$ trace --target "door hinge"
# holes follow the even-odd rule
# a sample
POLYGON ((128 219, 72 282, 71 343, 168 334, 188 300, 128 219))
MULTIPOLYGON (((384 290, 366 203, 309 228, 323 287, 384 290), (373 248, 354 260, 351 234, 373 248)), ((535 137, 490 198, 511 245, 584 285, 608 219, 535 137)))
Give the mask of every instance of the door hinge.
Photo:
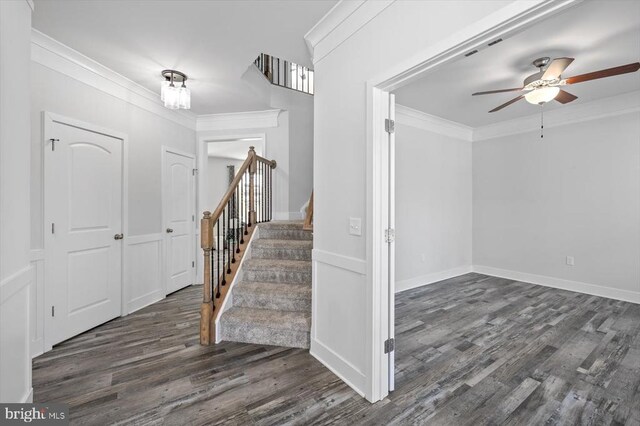
POLYGON ((197 173, 198 171, 197 167, 196 169, 192 169, 192 174, 194 177, 197 173))
POLYGON ((195 222, 195 215, 192 215, 192 222, 195 222))
POLYGON ((390 134, 395 132, 395 121, 390 119, 385 119, 385 131, 390 134))
POLYGON ((54 234, 55 232, 55 223, 51 223, 51 233, 54 234))
POLYGON ((54 317, 55 315, 55 306, 51 306, 51 316, 54 317))
POLYGON ((55 139, 51 138, 53 139, 49 139, 51 143, 52 152, 53 151, 55 151, 55 142, 58 142, 59 140, 60 139, 55 139))
POLYGON ((395 230, 390 228, 385 230, 385 242, 387 243, 391 243, 395 241, 395 230))
POLYGON ((192 268, 196 267, 195 266, 195 261, 192 261, 192 268))
POLYGON ((384 342, 384 353, 386 354, 391 352, 395 350, 395 340, 394 338, 390 338, 384 342))

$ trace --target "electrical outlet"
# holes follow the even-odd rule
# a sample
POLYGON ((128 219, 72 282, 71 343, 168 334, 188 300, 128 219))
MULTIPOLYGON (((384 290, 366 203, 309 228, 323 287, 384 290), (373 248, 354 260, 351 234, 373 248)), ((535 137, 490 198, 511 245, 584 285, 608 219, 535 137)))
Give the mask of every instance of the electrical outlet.
POLYGON ((361 223, 361 219, 359 218, 355 218, 351 217, 350 219, 349 217, 349 231, 350 235, 358 236, 362 236, 361 223))
POLYGON ((570 266, 574 266, 575 264, 575 260, 573 256, 567 256, 566 259, 566 264, 570 266))

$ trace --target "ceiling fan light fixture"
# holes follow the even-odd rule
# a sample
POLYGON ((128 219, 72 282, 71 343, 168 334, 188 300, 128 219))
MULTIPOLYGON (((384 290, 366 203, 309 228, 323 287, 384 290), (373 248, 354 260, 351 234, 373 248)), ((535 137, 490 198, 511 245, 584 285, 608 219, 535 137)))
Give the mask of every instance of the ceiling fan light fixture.
POLYGON ((533 90, 525 94, 525 98, 527 102, 537 105, 541 104, 546 103, 552 100, 557 96, 560 91, 560 87, 551 86, 549 87, 540 87, 533 90))

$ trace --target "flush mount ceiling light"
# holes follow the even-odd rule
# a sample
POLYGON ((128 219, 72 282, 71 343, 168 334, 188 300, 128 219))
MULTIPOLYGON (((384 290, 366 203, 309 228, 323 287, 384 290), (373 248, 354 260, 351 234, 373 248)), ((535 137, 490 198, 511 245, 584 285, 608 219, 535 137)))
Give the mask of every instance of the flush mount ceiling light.
POLYGON ((173 70, 163 70, 161 74, 164 79, 161 86, 161 99, 166 107, 170 109, 190 109, 191 95, 190 89, 186 88, 187 75, 179 71, 173 70))

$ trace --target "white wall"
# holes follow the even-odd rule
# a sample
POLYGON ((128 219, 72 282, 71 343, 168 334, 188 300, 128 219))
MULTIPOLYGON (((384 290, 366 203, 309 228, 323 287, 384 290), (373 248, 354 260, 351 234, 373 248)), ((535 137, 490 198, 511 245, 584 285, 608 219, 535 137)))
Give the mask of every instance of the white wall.
MULTIPOLYGON (((271 94, 271 107, 281 110, 276 121, 266 126, 265 121, 254 117, 255 112, 213 115, 207 116, 205 125, 208 129, 198 131, 198 140, 202 143, 208 140, 263 135, 265 140, 264 157, 277 161, 277 167, 273 171, 273 212, 275 220, 302 219, 300 208, 308 200, 312 190, 313 172, 313 97, 302 93, 272 85, 267 83, 271 94)), ((206 170, 201 170, 200 181, 204 183, 199 194, 202 201, 200 206, 207 202, 206 184, 209 180, 206 170)), ((206 155, 205 145, 201 145, 201 157, 206 155)), ((203 169, 204 164, 200 163, 203 169)))
POLYGON ((32 165, 33 169, 31 194, 33 206, 32 225, 34 231, 32 237, 32 248, 41 248, 43 239, 42 204, 42 169, 43 145, 41 129, 43 111, 51 112, 127 134, 129 158, 129 235, 133 236, 161 232, 163 225, 161 221, 161 149, 163 145, 194 154, 196 146, 195 131, 159 116, 87 85, 73 78, 55 71, 34 61, 31 65, 32 92, 31 97, 32 148, 32 165))
POLYGON ((30 231, 29 227, 30 217, 29 183, 30 177, 30 154, 29 99, 27 95, 30 89, 28 69, 30 62, 31 8, 26 0, 0 1, 0 242, 0 402, 26 402, 32 399, 30 343, 30 289, 33 284, 34 270, 30 264, 29 251, 30 231))
POLYGON ((203 207, 203 210, 207 210, 213 212, 229 187, 228 171, 227 167, 232 165, 235 166, 236 173, 245 160, 234 159, 209 156, 207 169, 208 189, 203 207))
MULTIPOLYGON (((43 147, 42 112, 46 111, 72 118, 100 127, 126 134, 128 154, 128 230, 124 230, 125 236, 124 302, 123 311, 129 313, 164 297, 163 247, 165 235, 162 220, 161 186, 162 150, 164 146, 195 154, 196 150, 195 117, 191 126, 181 123, 185 122, 184 115, 163 108, 156 95, 142 91, 130 82, 118 76, 112 76, 98 64, 84 57, 76 57, 77 53, 44 36, 34 33, 36 44, 32 44, 32 60, 29 66, 31 82, 31 196, 31 244, 35 267, 40 268, 43 261, 43 147), (77 63, 78 58, 82 63, 90 64, 89 69, 77 63), (46 42, 46 49, 39 46, 42 39, 46 42), (115 85, 110 79, 116 79, 115 85)), ((34 347, 34 355, 46 350, 42 343, 42 321, 47 319, 37 318, 38 324, 32 331, 34 342, 38 342, 41 348, 34 347)), ((46 277, 38 276, 37 290, 32 305, 42 311, 42 292, 46 283, 46 277)))
MULTIPOLYGON (((314 47, 315 76, 314 133, 314 279, 311 353, 372 401, 385 396, 378 381, 373 380, 381 364, 382 344, 378 345, 378 331, 374 327, 374 317, 382 308, 378 303, 380 294, 374 294, 372 279, 367 281, 367 272, 372 273, 373 255, 367 256, 367 249, 373 245, 367 238, 349 235, 349 217, 362 218, 363 230, 367 228, 373 210, 372 197, 367 195, 367 181, 372 179, 372 160, 367 158, 367 115, 372 113, 367 106, 367 82, 401 72, 521 12, 512 1, 481 1, 465 2, 435 1, 421 2, 395 1, 376 16, 363 16, 360 23, 366 22, 363 27, 350 31, 350 37, 340 43, 335 40, 350 29, 332 32, 314 47), (502 15, 482 20, 503 7, 502 15), (466 33, 465 28, 473 26, 473 33, 466 33)), ((365 12, 385 3, 371 1, 358 9, 365 12)), ((522 7, 530 7, 539 2, 516 2, 522 7)), ((354 21, 350 18, 344 21, 346 26, 354 21)))
POLYGON ((209 171, 202 161, 206 159, 208 164, 207 140, 225 139, 231 136, 237 138, 260 135, 264 137, 264 152, 263 157, 277 161, 277 167, 272 171, 273 185, 273 211, 274 219, 279 220, 289 219, 289 150, 288 123, 288 112, 282 110, 277 117, 277 126, 269 127, 234 127, 227 129, 198 131, 198 138, 201 146, 200 151, 199 196, 199 209, 198 213, 200 217, 207 208, 203 208, 204 203, 210 202, 209 189, 209 171))
POLYGON ((289 130, 289 172, 290 176, 289 195, 289 206, 290 218, 295 219, 301 208, 309 199, 313 185, 313 96, 294 91, 290 89, 272 86, 271 107, 286 110, 289 130))
POLYGON ((402 115, 398 114, 396 118, 396 227, 396 292, 431 283, 469 272, 472 264, 471 249, 472 198, 471 193, 471 142, 404 124, 402 115))
POLYGON ((473 142, 473 262, 483 272, 509 276, 520 274, 519 279, 610 297, 640 302, 640 114, 636 112, 612 117, 545 129, 545 139, 541 140, 537 131, 473 142), (566 256, 575 257, 575 266, 566 265, 566 256))

